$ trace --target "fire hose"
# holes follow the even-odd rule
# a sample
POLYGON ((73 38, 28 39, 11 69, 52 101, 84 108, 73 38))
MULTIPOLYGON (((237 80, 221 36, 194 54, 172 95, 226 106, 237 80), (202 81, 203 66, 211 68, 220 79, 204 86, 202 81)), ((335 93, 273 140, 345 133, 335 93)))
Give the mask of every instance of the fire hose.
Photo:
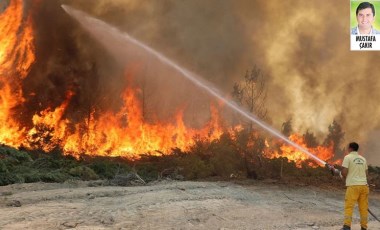
MULTIPOLYGON (((331 171, 332 175, 335 176, 333 175, 338 175, 342 180, 343 178, 342 172, 338 169, 334 167, 334 166, 327 163, 325 165, 328 170, 331 171)), ((375 218, 379 223, 380 221, 380 220, 369 208, 367 209, 371 216, 375 218)))

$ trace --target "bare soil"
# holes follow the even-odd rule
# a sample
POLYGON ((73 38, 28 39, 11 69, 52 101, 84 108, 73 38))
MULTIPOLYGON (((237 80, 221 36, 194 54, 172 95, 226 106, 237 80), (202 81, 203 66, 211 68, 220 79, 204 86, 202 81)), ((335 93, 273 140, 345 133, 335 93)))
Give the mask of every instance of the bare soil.
MULTIPOLYGON (((120 187, 104 186, 92 187, 90 182, 80 182, 73 181, 61 184, 36 183, 30 184, 18 184, 0 187, 0 229, 328 229, 341 229, 342 219, 344 190, 333 188, 320 188, 309 186, 292 186, 270 182, 192 182, 164 181, 152 183, 148 186, 128 187, 120 187)), ((372 191, 370 199, 370 208, 380 216, 380 194, 372 191)), ((380 223, 370 217, 369 229, 380 229, 380 223)), ((357 209, 354 215, 353 229, 360 229, 357 209)))

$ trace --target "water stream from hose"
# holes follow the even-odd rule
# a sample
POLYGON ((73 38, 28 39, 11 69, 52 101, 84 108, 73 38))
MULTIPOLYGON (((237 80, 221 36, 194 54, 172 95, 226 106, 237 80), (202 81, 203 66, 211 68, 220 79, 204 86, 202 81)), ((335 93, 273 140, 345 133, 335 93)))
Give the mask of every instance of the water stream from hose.
POLYGON ((161 53, 132 37, 128 34, 119 30, 115 27, 91 16, 83 12, 66 5, 62 5, 62 7, 66 12, 80 23, 84 29, 94 36, 94 38, 99 40, 100 35, 103 41, 106 36, 113 37, 113 39, 126 44, 132 44, 140 48, 150 55, 152 55, 166 65, 169 66, 178 72, 184 77, 200 88, 204 90, 214 97, 221 101, 229 107, 271 134, 304 153, 321 165, 325 167, 326 162, 316 156, 305 148, 290 140, 280 132, 256 117, 256 116, 240 106, 236 103, 223 96, 223 94, 214 86, 196 74, 182 67, 172 60, 171 60, 161 53))

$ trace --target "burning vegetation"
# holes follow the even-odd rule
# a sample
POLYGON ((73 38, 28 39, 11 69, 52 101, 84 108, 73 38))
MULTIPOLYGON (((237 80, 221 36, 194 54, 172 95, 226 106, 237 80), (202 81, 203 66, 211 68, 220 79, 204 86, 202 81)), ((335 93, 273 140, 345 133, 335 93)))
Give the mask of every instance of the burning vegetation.
MULTIPOLYGON (((195 138, 212 142, 218 140, 223 133, 230 133, 236 130, 248 129, 255 136, 259 135, 251 124, 228 125, 221 116, 222 106, 210 106, 209 120, 199 128, 192 128, 184 122, 184 110, 176 108, 177 112, 170 115, 172 118, 168 121, 161 121, 157 118, 153 121, 147 121, 144 116, 141 89, 129 80, 124 81, 125 85, 121 91, 119 106, 115 108, 99 108, 96 101, 89 105, 84 103, 78 103, 83 97, 81 90, 89 91, 84 83, 75 82, 81 73, 77 73, 60 90, 64 94, 59 96, 60 100, 47 98, 46 95, 40 96, 40 90, 32 91, 30 89, 24 90, 33 80, 26 79, 45 74, 40 69, 42 65, 38 59, 38 51, 47 47, 36 47, 36 43, 41 46, 41 42, 36 41, 37 34, 41 29, 32 19, 33 14, 32 9, 36 11, 44 9, 35 1, 27 7, 22 0, 11 0, 8 6, 1 15, 0 54, 1 70, 1 131, 0 142, 9 146, 34 150, 38 149, 47 152, 57 149, 62 150, 65 155, 71 155, 78 158, 82 155, 101 156, 118 156, 133 159, 138 158, 142 154, 170 154, 172 149, 187 151, 195 144, 195 138), (82 111, 84 106, 88 106, 85 113, 73 116, 75 110, 82 111)), ((251 74, 246 75, 244 83, 235 85, 234 94, 239 101, 248 103, 249 111, 253 113, 259 112, 263 119, 267 114, 263 104, 265 97, 263 81, 260 77, 260 72, 256 67, 251 74), (245 89, 250 95, 243 94, 245 89)), ((270 146, 271 140, 265 140, 265 148, 260 154, 269 158, 284 157, 296 161, 298 165, 307 159, 305 155, 284 144, 275 144, 278 148, 270 146)), ((333 148, 334 143, 323 146, 315 146, 309 149, 325 160, 329 160, 334 157, 333 148)), ((301 134, 291 134, 290 139, 303 146, 307 147, 301 134)), ((129 79, 133 78, 133 71, 129 71, 127 66, 127 72, 123 75, 129 79)), ((92 66, 84 75, 97 74, 92 66)), ((247 144, 255 147, 254 139, 247 144)), ((60 74, 49 71, 46 75, 60 74)), ((73 52, 77 52, 75 47, 69 47, 73 52)), ((38 82, 44 87, 49 87, 43 82, 38 82)), ((87 87, 91 87, 91 83, 87 87)))
MULTIPOLYGON (((200 100, 207 115, 201 124, 191 125, 185 103, 164 112, 160 111, 160 106, 151 107, 150 116, 147 107, 148 94, 144 80, 137 80, 142 76, 141 63, 132 62, 119 68, 107 54, 93 55, 105 52, 98 44, 90 39, 71 19, 63 13, 58 4, 53 1, 31 1, 27 6, 23 0, 11 0, 0 16, 0 144, 34 152, 43 151, 47 153, 61 152, 65 155, 72 156, 78 161, 91 158, 112 157, 126 161, 137 160, 143 165, 148 161, 158 163, 152 171, 163 173, 167 169, 182 170, 186 178, 193 179, 209 176, 228 176, 245 174, 249 177, 258 178, 263 175, 280 176, 289 168, 313 168, 319 166, 303 153, 279 140, 264 135, 251 124, 236 116, 227 116, 222 105, 210 98, 200 100), (45 26, 39 17, 44 17, 48 10, 57 13, 56 26, 45 26), (115 76, 114 80, 106 80, 102 75, 115 76), (105 71, 107 65, 115 71, 105 71), (279 165, 282 170, 271 170, 279 165), (167 113, 164 120, 160 113, 167 113), (58 26, 68 23, 66 27, 58 26)), ((329 128, 329 133, 322 145, 310 131, 303 135, 292 131, 291 120, 283 124, 283 133, 293 141, 325 161, 334 162, 343 155, 339 145, 344 135, 339 124, 334 121, 329 128)), ((234 85, 233 97, 251 112, 258 115, 263 119, 268 119, 264 103, 266 95, 265 78, 257 67, 248 72, 243 81, 234 85)), ((110 172, 99 166, 99 161, 89 162, 89 171, 84 170, 70 160, 72 167, 62 169, 64 174, 75 176, 92 173, 107 177, 115 175, 115 171, 110 172)), ((0 162, 1 173, 8 173, 16 168, 13 163, 0 162)), ((43 172, 26 173, 40 176, 23 180, 27 182, 40 180, 43 172)), ((14 154, 13 150, 5 148, 0 156, 7 158, 14 154)), ((21 161, 27 164, 40 164, 35 162, 31 163, 29 157, 22 157, 21 161)), ((3 184, 18 181, 9 178, 3 184)), ((44 177, 46 181, 55 180, 44 177)), ((193 114, 198 115, 198 109, 193 114)))

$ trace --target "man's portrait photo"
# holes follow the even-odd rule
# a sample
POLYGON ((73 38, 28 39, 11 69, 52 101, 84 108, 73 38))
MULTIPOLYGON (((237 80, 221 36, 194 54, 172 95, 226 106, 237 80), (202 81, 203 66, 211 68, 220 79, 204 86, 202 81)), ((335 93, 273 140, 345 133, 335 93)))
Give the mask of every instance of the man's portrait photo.
POLYGON ((380 34, 379 30, 375 29, 374 25, 376 24, 375 15, 376 17, 376 11, 375 6, 373 3, 367 2, 361 2, 357 5, 357 4, 354 4, 357 2, 351 2, 351 14, 355 14, 356 21, 353 20, 353 15, 351 15, 351 26, 353 26, 352 24, 356 23, 356 25, 355 26, 351 28, 351 35, 371 35, 380 34), (356 5, 356 11, 355 8, 354 8, 356 5))

